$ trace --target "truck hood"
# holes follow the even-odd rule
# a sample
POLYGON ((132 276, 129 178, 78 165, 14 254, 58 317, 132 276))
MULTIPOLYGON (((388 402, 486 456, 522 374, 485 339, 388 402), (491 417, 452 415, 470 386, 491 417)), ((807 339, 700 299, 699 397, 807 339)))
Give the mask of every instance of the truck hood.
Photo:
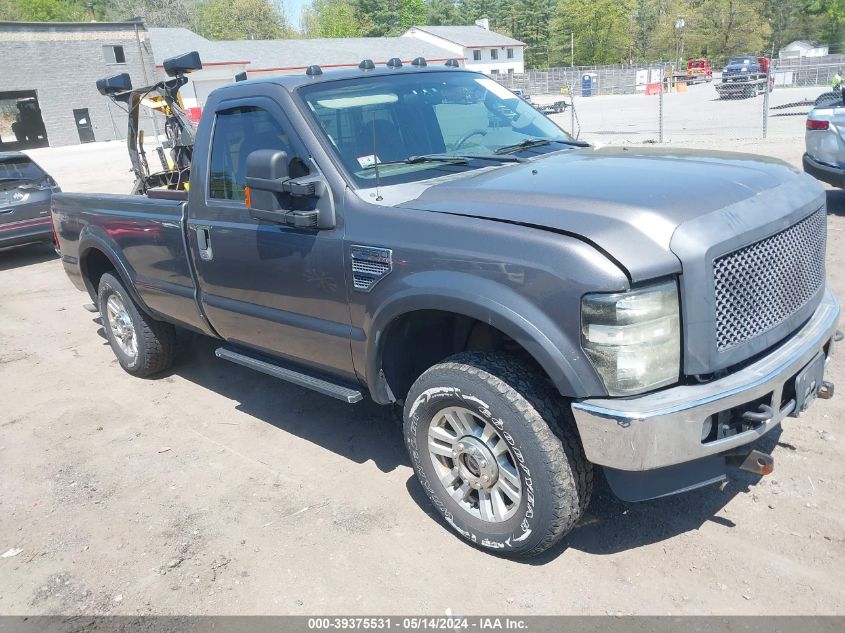
POLYGON ((495 220, 560 232, 587 241, 619 265, 634 282, 682 271, 682 258, 672 248, 672 237, 683 224, 695 221, 694 227, 703 226, 698 219, 708 216, 723 228, 728 222, 735 235, 759 231, 761 222, 774 225, 793 221, 797 211, 823 202, 823 191, 814 180, 776 159, 743 154, 709 151, 684 151, 650 148, 597 148, 561 151, 533 161, 465 174, 423 187, 416 197, 397 206, 495 220))

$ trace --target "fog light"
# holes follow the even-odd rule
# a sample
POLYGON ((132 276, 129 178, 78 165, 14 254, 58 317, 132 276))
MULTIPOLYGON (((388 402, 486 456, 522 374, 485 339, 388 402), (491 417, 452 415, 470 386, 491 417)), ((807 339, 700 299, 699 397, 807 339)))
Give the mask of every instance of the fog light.
POLYGON ((702 426, 701 439, 702 443, 705 442, 712 432, 714 424, 713 423, 713 417, 709 415, 705 420, 702 426))

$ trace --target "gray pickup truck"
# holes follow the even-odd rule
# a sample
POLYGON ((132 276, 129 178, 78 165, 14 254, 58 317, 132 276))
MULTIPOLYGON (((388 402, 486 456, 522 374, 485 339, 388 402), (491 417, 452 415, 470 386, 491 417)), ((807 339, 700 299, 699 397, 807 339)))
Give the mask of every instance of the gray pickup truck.
POLYGON ((392 61, 380 68, 365 60, 360 68, 242 81, 217 89, 208 98, 196 133, 190 170, 135 195, 59 194, 53 197, 53 217, 65 269, 76 286, 90 295, 103 319, 105 333, 123 369, 139 377, 163 371, 174 363, 176 327, 220 339, 216 356, 352 403, 365 398, 402 409, 406 443, 418 480, 441 516, 462 537, 479 548, 510 556, 531 556, 548 549, 575 525, 589 502, 595 469, 601 467, 615 495, 635 502, 723 481, 732 465, 763 475, 772 470, 772 458, 749 445, 834 390, 823 374, 837 334, 838 303, 825 282, 826 207, 824 191, 812 178, 777 160, 733 153, 623 147, 597 149, 570 137, 535 109, 484 75, 454 67, 392 61))

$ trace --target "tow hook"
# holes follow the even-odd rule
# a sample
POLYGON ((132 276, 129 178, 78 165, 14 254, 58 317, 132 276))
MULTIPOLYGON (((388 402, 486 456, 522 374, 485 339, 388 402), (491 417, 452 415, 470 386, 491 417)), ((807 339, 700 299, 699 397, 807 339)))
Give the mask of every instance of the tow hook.
POLYGON ((772 456, 761 452, 757 450, 730 452, 725 456, 727 465, 737 467, 742 470, 762 476, 768 475, 772 473, 774 468, 774 460, 772 456))
POLYGON ((834 395, 834 384, 828 381, 823 381, 817 392, 817 397, 821 399, 831 399, 834 395))

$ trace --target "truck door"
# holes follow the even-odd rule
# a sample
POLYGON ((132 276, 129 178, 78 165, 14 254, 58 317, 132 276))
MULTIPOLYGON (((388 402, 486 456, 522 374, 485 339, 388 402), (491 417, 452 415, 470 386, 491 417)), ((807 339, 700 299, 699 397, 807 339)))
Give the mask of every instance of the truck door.
POLYGON ((321 230, 300 228, 252 219, 244 201, 246 156, 259 149, 279 149, 288 153, 292 178, 309 173, 307 153, 281 108, 272 98, 257 97, 220 102, 214 112, 205 111, 203 117, 214 116, 208 164, 202 168, 205 173, 192 173, 187 231, 200 283, 200 301, 214 329, 227 341, 291 359, 301 364, 354 379, 350 345, 351 327, 344 280, 342 229, 321 230))

